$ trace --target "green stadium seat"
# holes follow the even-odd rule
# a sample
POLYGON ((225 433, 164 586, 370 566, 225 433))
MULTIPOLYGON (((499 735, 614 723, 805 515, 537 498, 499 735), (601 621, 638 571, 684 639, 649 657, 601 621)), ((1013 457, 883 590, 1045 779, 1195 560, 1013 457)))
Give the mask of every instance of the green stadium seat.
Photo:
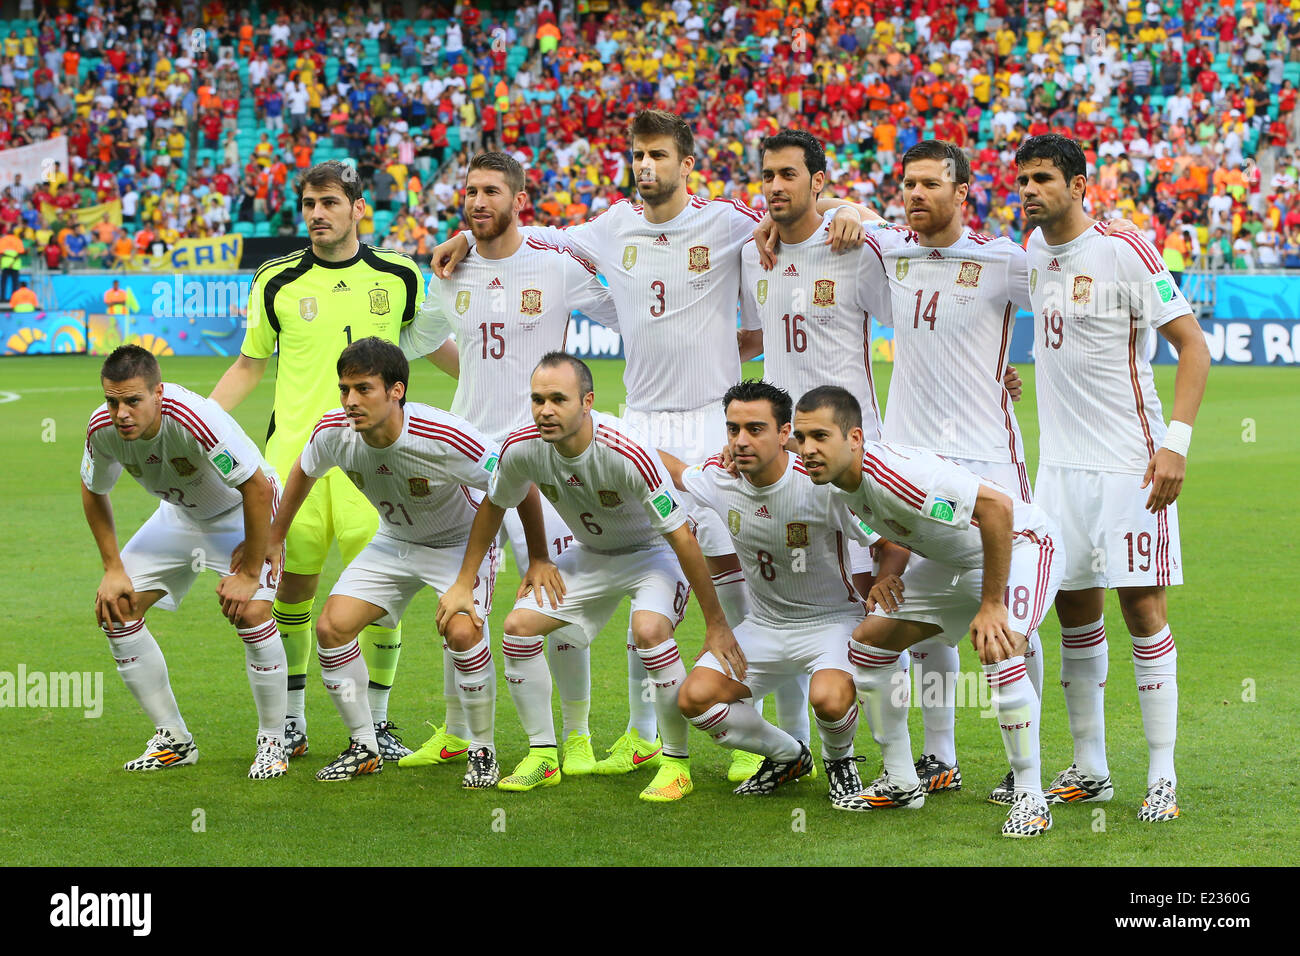
POLYGON ((255 225, 249 222, 237 221, 232 225, 232 231, 246 237, 252 237, 255 233, 255 225))

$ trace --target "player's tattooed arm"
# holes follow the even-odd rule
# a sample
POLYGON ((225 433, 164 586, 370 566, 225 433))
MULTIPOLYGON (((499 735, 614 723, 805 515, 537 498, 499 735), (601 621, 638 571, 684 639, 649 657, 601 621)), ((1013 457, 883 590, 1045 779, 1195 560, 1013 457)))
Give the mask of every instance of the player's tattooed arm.
POLYGON ((743 681, 747 671, 746 659, 729 626, 715 591, 706 561, 694 536, 685 523, 663 536, 675 552, 683 572, 694 591, 705 620, 706 632, 701 654, 711 652, 724 668, 727 676, 743 681))
MULTIPOLYGON (((1193 426, 1205 391, 1211 359, 1201 328, 1190 312, 1160 326, 1158 331, 1175 349, 1179 356, 1175 382, 1175 394, 1171 422, 1182 423, 1189 429, 1193 426)), ((1145 507, 1153 513, 1160 511, 1177 499, 1185 478, 1187 456, 1170 448, 1162 447, 1157 449, 1148 464, 1141 488, 1152 487, 1145 507)))
POLYGON ((1016 655, 1016 640, 1011 631, 1004 597, 1010 570, 1014 507, 1009 495, 981 483, 971 518, 971 524, 978 524, 983 548, 983 575, 980 607, 970 626, 972 641, 982 663, 995 663, 1016 655))
POLYGON ((482 628, 483 622, 475 607, 473 591, 479 567, 499 531, 507 509, 498 506, 490 497, 485 497, 480 504, 471 527, 469 538, 459 574, 453 585, 440 597, 435 618, 438 632, 445 637, 451 619, 458 613, 468 614, 475 627, 482 628))
POLYGON ((565 585, 557 567, 550 559, 540 495, 536 485, 531 485, 527 494, 517 508, 524 530, 530 561, 517 592, 517 599, 532 592, 539 608, 543 607, 543 592, 546 595, 553 610, 563 603, 565 585))
POLYGON ((123 565, 117 539, 111 503, 108 494, 96 494, 81 484, 81 491, 84 513, 99 550, 105 572, 96 593, 95 610, 97 622, 106 627, 136 619, 136 598, 132 583, 123 565))
POLYGON ((214 388, 209 398, 217 403, 227 412, 231 411, 242 403, 261 381, 269 359, 252 358, 241 353, 236 360, 227 370, 214 388))
POLYGON ((268 560, 272 565, 272 580, 277 580, 282 563, 281 550, 269 550, 269 541, 274 495, 273 485, 259 467, 249 478, 238 486, 242 499, 245 539, 232 554, 230 563, 231 573, 223 577, 217 587, 216 592, 221 602, 223 615, 233 623, 239 624, 250 600, 259 588, 262 566, 268 560), (244 560, 244 554, 265 557, 261 560, 244 560))
POLYGON ((876 556, 879 563, 879 571, 874 584, 867 597, 867 610, 872 611, 878 605, 890 612, 897 611, 903 603, 904 587, 901 576, 912 553, 906 548, 882 539, 877 546, 876 556))

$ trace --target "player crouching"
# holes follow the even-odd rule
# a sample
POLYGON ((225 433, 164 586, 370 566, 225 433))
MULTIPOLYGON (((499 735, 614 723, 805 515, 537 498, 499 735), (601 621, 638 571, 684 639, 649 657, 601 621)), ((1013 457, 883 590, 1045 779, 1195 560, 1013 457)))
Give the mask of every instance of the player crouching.
POLYGON ((109 641, 119 674, 157 731, 141 756, 123 765, 127 771, 152 771, 196 763, 199 753, 171 690, 166 662, 143 617, 152 605, 175 611, 205 566, 223 575, 217 589, 224 615, 234 624, 245 648, 247 673, 258 714, 257 752, 248 776, 254 779, 278 778, 288 770, 282 739, 287 701, 286 655, 270 611, 281 555, 260 566, 243 565, 235 553, 245 539, 257 555, 266 553, 266 543, 279 492, 275 474, 233 419, 215 403, 173 383, 164 383, 155 356, 145 349, 132 345, 116 348, 100 369, 106 402, 90 418, 81 469, 83 507, 106 570, 96 595, 96 616, 109 641), (119 552, 109 493, 124 469, 163 503, 119 552))
MULTIPOLYGON (((292 468, 282 507, 272 527, 270 548, 278 549, 315 482, 337 466, 380 512, 380 531, 342 573, 315 624, 323 682, 350 733, 349 747, 315 775, 320 781, 344 781, 382 771, 383 765, 366 691, 370 677, 356 638, 370 624, 396 628, 413 597, 427 585, 443 594, 457 578, 476 507, 468 488, 485 489, 500 456, 494 444, 465 421, 434 407, 404 400, 410 367, 398 346, 369 336, 344 348, 337 362, 341 408, 322 417, 292 468)), ((444 634, 458 673, 456 690, 471 732, 471 750, 462 786, 469 790, 495 787, 499 774, 494 745, 495 669, 486 628, 460 616, 444 634)), ((495 555, 491 548, 477 566, 473 602, 490 611, 495 555)), ((534 519, 540 529, 540 505, 534 491, 531 502, 536 514, 523 516, 526 528, 534 519)))
POLYGON ((816 484, 831 484, 833 495, 879 532, 914 555, 900 581, 897 574, 909 552, 887 546, 877 584, 872 590, 873 611, 854 633, 849 653, 874 739, 881 745, 885 773, 848 803, 847 809, 920 808, 926 797, 912 761, 907 721, 907 694, 897 692, 896 677, 900 652, 941 632, 954 643, 968 630, 983 667, 1015 780, 1015 798, 1001 833, 1009 837, 1033 837, 1051 828, 1052 821, 1041 786, 1039 747, 1040 700, 1028 679, 1025 660, 1027 637, 1039 624, 1061 581, 1063 561, 1054 560, 1055 523, 1038 506, 1020 501, 966 469, 929 452, 863 440, 859 403, 845 389, 821 386, 805 394, 797 404, 794 427, 805 467, 816 484))
POLYGON ((732 478, 718 457, 692 467, 660 452, 678 487, 726 523, 749 585, 751 611, 735 629, 733 644, 702 655, 679 693, 679 707, 692 724, 724 747, 764 755, 761 765, 735 792, 744 795, 764 795, 814 769, 808 743, 765 721, 752 703, 796 675, 811 674, 809 695, 816 715, 833 806, 862 791, 852 747, 859 714, 848 647, 855 626, 863 619, 864 605, 850 582, 847 551, 850 537, 867 546, 875 540, 843 504, 833 502, 828 487, 814 485, 796 455, 784 447, 790 436, 792 400, 786 391, 763 381, 746 381, 730 388, 723 399, 729 448, 739 475, 732 478))

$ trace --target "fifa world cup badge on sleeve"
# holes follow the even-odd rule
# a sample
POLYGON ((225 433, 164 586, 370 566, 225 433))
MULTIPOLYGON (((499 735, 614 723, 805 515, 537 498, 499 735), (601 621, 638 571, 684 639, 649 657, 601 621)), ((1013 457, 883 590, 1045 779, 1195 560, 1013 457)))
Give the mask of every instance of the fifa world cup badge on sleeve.
POLYGON ((756 293, 757 302, 761 305, 766 304, 768 293, 768 280, 761 279, 757 282, 756 293))
POLYGON ((483 464, 484 470, 490 474, 494 472, 499 461, 499 455, 493 452, 483 464))
POLYGON ((956 500, 935 496, 929 504, 928 512, 929 516, 938 520, 950 523, 954 521, 956 504, 956 500))
POLYGON ((226 446, 220 444, 210 455, 210 461, 222 475, 227 477, 231 475, 240 464, 226 446))
POLYGON ((662 493, 652 499, 651 503, 656 512, 662 517, 666 517, 673 511, 676 506, 675 500, 667 493, 662 493))

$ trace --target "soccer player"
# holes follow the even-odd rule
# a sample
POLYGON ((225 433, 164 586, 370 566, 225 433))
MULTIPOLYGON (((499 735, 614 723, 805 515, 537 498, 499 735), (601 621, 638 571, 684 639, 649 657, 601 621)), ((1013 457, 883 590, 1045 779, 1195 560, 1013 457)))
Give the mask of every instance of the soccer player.
POLYGON ((792 404, 789 393, 764 381, 749 380, 731 387, 723 398, 731 455, 740 476, 732 477, 717 456, 690 468, 669 454, 662 457, 677 486, 725 519, 749 583, 751 614, 733 631, 746 667, 742 677, 711 652, 702 656, 679 692, 679 706, 690 722, 725 747, 759 753, 765 757, 759 770, 734 792, 763 795, 812 771, 812 757, 806 743, 765 721, 751 703, 795 674, 811 675, 810 697, 817 720, 832 800, 859 793, 862 788, 853 753, 858 714, 852 667, 847 656, 849 640, 865 609, 849 579, 847 542, 855 538, 869 544, 873 539, 840 502, 832 503, 828 488, 813 484, 795 454, 787 450, 792 404))
MULTIPOLYGON (((412 320, 423 298, 424 282, 418 266, 404 254, 360 244, 356 228, 366 211, 361 182, 355 168, 333 159, 313 166, 297 183, 297 193, 311 239, 309 247, 265 263, 254 276, 249 298, 246 334, 240 354, 215 387, 210 397, 228 411, 238 406, 262 380, 270 356, 278 352, 275 401, 266 444, 267 459, 285 475, 323 414, 337 407, 335 363, 342 350, 353 341, 374 335, 396 343, 401 328, 412 320)), ((273 610, 289 657, 289 701, 286 745, 292 757, 307 753, 305 687, 311 644, 311 615, 319 578, 331 541, 337 540, 343 561, 350 562, 374 536, 379 516, 341 472, 334 471, 316 486, 289 534, 283 574, 273 610)), ((371 679, 368 694, 384 758, 397 759, 409 752, 393 734, 387 718, 388 699, 401 650, 400 630, 373 626, 362 633, 362 645, 371 679)), ((455 368, 455 345, 447 345, 439 361, 451 371, 455 368)))
MULTIPOLYGON (((531 231, 552 243, 570 249, 591 262, 606 279, 618 309, 617 324, 625 345, 626 420, 658 447, 686 461, 702 461, 726 445, 726 433, 719 399, 740 376, 740 362, 760 353, 757 327, 736 329, 741 250, 760 219, 756 212, 730 199, 708 200, 687 192, 686 181, 695 163, 694 137, 689 125, 676 114, 646 109, 635 114, 629 129, 640 204, 620 200, 591 221, 563 230, 550 228, 531 231)), ((656 749, 655 709, 644 700, 646 672, 630 632, 628 642, 630 720, 626 731, 596 768, 598 773, 626 773, 643 767, 656 749)), ((700 509, 697 534, 728 621, 740 622, 746 613, 744 576, 726 531, 709 509, 700 509)), ((806 698, 798 691, 777 700, 782 724, 802 739, 809 737, 806 698)), ((837 216, 831 239, 837 249, 860 245, 862 208, 837 216)), ((469 246, 462 233, 434 251, 434 270, 446 278, 469 246)), ((730 776, 745 780, 758 766, 757 756, 734 764, 730 776)), ((824 208, 846 204, 838 200, 823 200, 824 208)))
POLYGON ((574 532, 576 542, 554 562, 534 560, 524 577, 519 600, 505 621, 502 645, 510 690, 530 744, 530 753, 498 787, 522 792, 561 782, 551 706, 551 678, 541 651, 547 634, 566 623, 577 624, 584 635, 596 636, 625 595, 632 599, 631 626, 638 653, 651 678, 663 748, 658 772, 639 797, 652 803, 683 799, 692 789, 688 752, 688 724, 678 708, 678 691, 687 674, 672 633, 685 612, 691 588, 695 587, 706 624, 704 648, 743 673, 743 666, 698 545, 660 458, 621 419, 591 410, 594 398, 590 369, 580 359, 556 351, 543 357, 531 378, 531 405, 535 426, 514 432, 503 445, 499 466, 476 516, 458 580, 441 599, 436 620, 443 631, 457 613, 468 613, 479 623, 470 594, 474 570, 499 531, 505 508, 516 506, 534 481, 574 532), (550 607, 542 607, 541 590, 551 594, 550 607))
MULTIPOLYGON (((612 297, 596 277, 593 267, 578 255, 521 232, 517 217, 528 201, 523 167, 513 158, 500 152, 485 152, 472 158, 466 180, 464 214, 477 243, 450 280, 435 280, 414 322, 402 331, 401 343, 409 358, 433 352, 452 335, 460 347, 460 375, 451 409, 499 445, 515 429, 529 425, 528 378, 542 354, 564 350, 570 314, 575 309, 616 330, 617 318, 612 297)), ((569 625, 552 633, 545 649, 560 692, 564 724, 563 773, 576 775, 593 773, 596 765, 589 726, 590 690, 589 639, 573 633, 569 625)), ((415 753, 401 759, 400 766, 424 766, 463 758, 469 747, 458 701, 447 699, 447 720, 415 753)), ((548 500, 540 498, 546 521, 545 538, 555 559, 574 538, 548 500)), ((503 528, 521 575, 529 564, 522 523, 514 510, 507 512, 503 528)), ((445 688, 457 682, 450 653, 445 659, 445 688)))
POLYGON ((849 653, 874 739, 881 745, 885 772, 862 792, 836 801, 845 809, 920 808, 927 797, 911 756, 907 719, 907 695, 894 686, 900 652, 939 633, 954 645, 968 629, 988 681, 1006 752, 1015 774, 1015 799, 1001 832, 1008 837, 1034 837, 1051 828, 1051 816, 1041 788, 1039 753, 1040 698, 1026 677, 1027 635, 1037 628, 1062 576, 1061 561, 1053 561, 1055 525, 1037 505, 1018 501, 996 485, 935 454, 864 440, 859 403, 846 389, 828 385, 805 393, 796 406, 794 431, 805 467, 814 483, 832 485, 833 495, 898 548, 887 548, 869 602, 875 607, 854 633, 849 653), (895 572, 909 551, 928 560, 895 572))
POLYGON ((83 508, 106 570, 95 597, 96 616, 108 639, 120 676, 157 731, 141 756, 124 764, 127 771, 150 771, 196 763, 200 753, 175 701, 162 651, 143 619, 153 605, 175 611, 205 567, 223 575, 217 589, 223 611, 244 644, 247 673, 258 715, 257 753, 247 775, 255 780, 282 776, 288 768, 283 743, 287 673, 285 653, 270 611, 280 554, 265 564, 231 560, 238 545, 246 540, 250 554, 264 555, 279 492, 276 475, 238 425, 217 404, 163 379, 155 355, 137 345, 124 345, 111 352, 100 370, 105 402, 90 417, 81 468, 83 508), (124 469, 162 504, 119 551, 109 493, 124 469))
POLYGON ((1027 223, 1037 227, 1027 247, 1033 313, 1041 448, 1035 491, 1040 504, 1061 521, 1066 572, 1056 607, 1062 630, 1061 676, 1074 746, 1074 761, 1047 790, 1051 802, 1101 802, 1114 795, 1105 754, 1103 699, 1109 661, 1104 615, 1105 589, 1115 588, 1130 635, 1140 706, 1150 756, 1146 797, 1138 813, 1142 821, 1161 822, 1178 818, 1174 758, 1177 718, 1176 647, 1167 619, 1166 587, 1183 583, 1176 499, 1183 485, 1192 427, 1204 393, 1211 358, 1198 322, 1156 250, 1139 235, 1108 235, 1083 211, 1087 162, 1077 142, 1050 133, 1027 140, 1017 151, 1019 192, 1027 223), (1153 328, 1179 352, 1172 420, 1167 428, 1147 355, 1153 328))
MULTIPOLYGON (((363 628, 376 622, 395 628, 412 598, 427 585, 443 594, 457 575, 476 504, 468 489, 485 490, 499 457, 496 444, 463 419, 423 403, 405 402, 409 366, 399 346, 370 336, 345 347, 336 364, 342 407, 321 418, 292 469, 280 512, 272 526, 270 548, 279 549, 314 484, 333 468, 339 468, 381 514, 382 524, 376 536, 343 571, 315 624, 323 682, 350 733, 349 747, 315 775, 321 781, 339 781, 382 771, 383 763, 367 698, 354 692, 368 683, 368 672, 356 639, 363 628)), ((500 776, 493 743, 496 677, 486 626, 471 625, 469 616, 456 616, 445 635, 458 675, 455 685, 469 729, 468 767, 462 782, 466 789, 491 788, 500 776)), ((495 554, 492 546, 475 570, 474 599, 487 615, 491 606, 495 554)), ((545 549, 539 521, 532 532, 539 549, 545 549)), ((528 501, 536 517, 541 513, 535 490, 528 501)))

